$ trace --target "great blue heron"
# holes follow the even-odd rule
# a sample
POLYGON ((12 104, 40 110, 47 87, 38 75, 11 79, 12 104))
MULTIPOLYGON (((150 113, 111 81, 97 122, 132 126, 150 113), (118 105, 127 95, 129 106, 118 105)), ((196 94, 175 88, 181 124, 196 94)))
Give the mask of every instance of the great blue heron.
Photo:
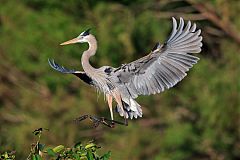
MULTIPOLYGON (((110 111, 111 118, 111 122, 114 122, 112 102, 113 98, 117 104, 116 110, 124 119, 142 117, 143 113, 140 105, 134 100, 140 95, 149 95, 159 93, 174 86, 186 76, 188 70, 200 59, 188 53, 198 53, 201 51, 202 43, 202 36, 200 36, 201 30, 196 28, 196 23, 192 25, 189 20, 185 26, 184 21, 181 17, 178 26, 176 19, 172 17, 173 28, 169 38, 164 44, 157 43, 148 55, 127 64, 122 64, 120 67, 116 68, 109 66, 105 66, 98 68, 94 68, 89 62, 90 57, 95 55, 97 48, 97 42, 94 35, 90 34, 89 29, 83 32, 77 37, 71 40, 61 43, 61 45, 66 45, 76 43, 82 43, 87 42, 89 46, 88 50, 84 51, 82 55, 81 61, 84 72, 72 70, 59 65, 52 60, 49 60, 49 63, 52 68, 62 73, 69 73, 75 75, 88 84, 95 87, 102 92, 103 92, 106 97, 110 111)), ((94 120, 99 121, 96 117, 90 117, 94 120)), ((87 115, 80 118, 81 119, 87 118, 89 116, 87 115)), ((105 123, 104 118, 100 121, 105 123)))

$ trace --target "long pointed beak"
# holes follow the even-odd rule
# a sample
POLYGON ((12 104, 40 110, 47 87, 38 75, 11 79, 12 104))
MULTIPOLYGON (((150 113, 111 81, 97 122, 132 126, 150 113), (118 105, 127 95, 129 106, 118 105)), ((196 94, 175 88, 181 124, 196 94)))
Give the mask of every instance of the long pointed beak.
POLYGON ((60 44, 61 45, 66 45, 70 44, 77 43, 79 39, 78 38, 74 38, 74 39, 69 40, 60 44))

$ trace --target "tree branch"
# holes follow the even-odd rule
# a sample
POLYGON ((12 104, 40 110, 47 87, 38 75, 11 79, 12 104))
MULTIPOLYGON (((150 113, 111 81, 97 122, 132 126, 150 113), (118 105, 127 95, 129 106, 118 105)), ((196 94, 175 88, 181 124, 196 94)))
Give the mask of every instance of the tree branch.
POLYGON ((214 24, 224 31, 227 35, 233 39, 239 44, 240 44, 240 36, 236 29, 235 28, 231 23, 231 22, 224 20, 218 16, 216 12, 209 4, 205 3, 196 3, 195 1, 191 0, 185 0, 189 3, 205 17, 214 24))

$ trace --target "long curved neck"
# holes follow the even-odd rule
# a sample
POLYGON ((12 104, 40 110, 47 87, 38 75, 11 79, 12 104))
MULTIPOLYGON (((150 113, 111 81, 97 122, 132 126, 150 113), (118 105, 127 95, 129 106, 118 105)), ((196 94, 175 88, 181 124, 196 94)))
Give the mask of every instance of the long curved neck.
POLYGON ((81 61, 83 69, 86 73, 91 75, 91 73, 95 70, 97 69, 92 66, 91 65, 89 62, 90 57, 94 56, 96 52, 97 48, 97 43, 96 39, 93 35, 89 35, 87 41, 89 45, 89 46, 88 50, 84 51, 82 56, 81 61))

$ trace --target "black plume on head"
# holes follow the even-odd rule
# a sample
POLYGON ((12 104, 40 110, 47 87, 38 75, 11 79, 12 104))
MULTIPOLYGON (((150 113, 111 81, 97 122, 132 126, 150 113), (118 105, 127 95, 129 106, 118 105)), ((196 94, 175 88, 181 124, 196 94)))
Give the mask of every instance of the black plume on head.
POLYGON ((81 36, 86 36, 90 34, 90 30, 92 30, 90 28, 85 31, 81 33, 81 36))

